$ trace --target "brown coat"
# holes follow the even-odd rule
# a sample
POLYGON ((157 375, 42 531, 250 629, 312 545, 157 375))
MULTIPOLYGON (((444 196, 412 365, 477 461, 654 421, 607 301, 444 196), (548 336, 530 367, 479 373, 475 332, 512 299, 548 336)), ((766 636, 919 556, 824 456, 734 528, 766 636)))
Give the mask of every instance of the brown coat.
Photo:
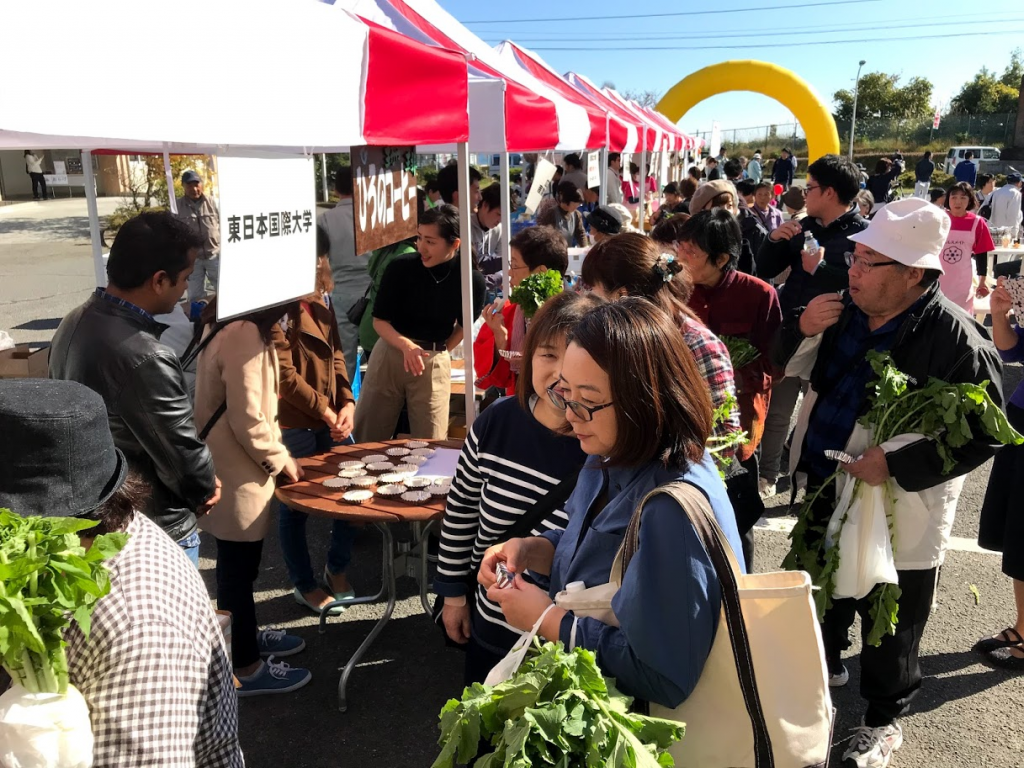
POLYGON ((272 338, 278 354, 280 377, 280 424, 282 428, 316 429, 324 426, 321 416, 328 407, 337 412, 347 403, 354 403, 334 311, 318 301, 305 302, 299 314, 298 342, 293 345, 290 341, 291 319, 287 331, 279 325, 274 326, 272 338))
POLYGON ((203 428, 220 405, 226 401, 227 409, 212 429, 207 439, 217 476, 223 484, 221 500, 208 516, 199 519, 200 528, 225 541, 258 541, 264 538, 269 526, 276 476, 285 466, 288 456, 278 424, 278 368, 275 348, 263 341, 255 324, 247 320, 227 324, 205 348, 198 359, 196 383, 195 420, 199 429, 203 428))

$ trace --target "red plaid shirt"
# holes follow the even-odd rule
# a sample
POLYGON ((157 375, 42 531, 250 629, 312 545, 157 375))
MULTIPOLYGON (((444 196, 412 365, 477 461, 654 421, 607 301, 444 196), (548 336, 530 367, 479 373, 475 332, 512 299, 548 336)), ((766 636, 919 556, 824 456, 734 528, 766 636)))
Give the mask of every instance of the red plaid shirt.
MULTIPOLYGON (((705 326, 698 321, 690 318, 685 318, 681 329, 685 341, 694 356, 697 366, 708 385, 713 406, 717 408, 725 402, 729 396, 736 397, 733 366, 726 345, 705 326)), ((729 419, 717 425, 713 433, 714 437, 725 437, 740 430, 740 416, 738 404, 733 407, 729 419)), ((735 449, 727 449, 719 455, 724 458, 734 455, 735 449)))

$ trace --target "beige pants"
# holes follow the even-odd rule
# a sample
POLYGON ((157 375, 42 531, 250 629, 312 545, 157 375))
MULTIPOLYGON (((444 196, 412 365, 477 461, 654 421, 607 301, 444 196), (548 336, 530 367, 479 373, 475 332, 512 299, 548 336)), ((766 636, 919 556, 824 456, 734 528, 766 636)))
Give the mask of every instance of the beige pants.
POLYGON ((448 428, 451 381, 450 357, 448 352, 431 352, 424 360, 424 372, 417 377, 405 371, 403 354, 381 338, 374 346, 362 385, 355 415, 354 436, 358 442, 370 442, 392 439, 403 405, 407 406, 412 438, 446 439, 448 428))

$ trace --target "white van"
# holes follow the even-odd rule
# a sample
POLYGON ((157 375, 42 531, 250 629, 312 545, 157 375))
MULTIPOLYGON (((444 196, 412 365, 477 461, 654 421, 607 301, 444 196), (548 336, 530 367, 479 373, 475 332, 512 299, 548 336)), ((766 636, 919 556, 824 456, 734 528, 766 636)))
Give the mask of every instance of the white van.
POLYGON ((993 161, 999 162, 1000 156, 1000 150, 994 147, 976 146, 956 146, 948 150, 943 168, 944 173, 953 174, 956 165, 964 159, 968 151, 973 152, 973 162, 978 168, 979 172, 985 170, 984 165, 993 161))

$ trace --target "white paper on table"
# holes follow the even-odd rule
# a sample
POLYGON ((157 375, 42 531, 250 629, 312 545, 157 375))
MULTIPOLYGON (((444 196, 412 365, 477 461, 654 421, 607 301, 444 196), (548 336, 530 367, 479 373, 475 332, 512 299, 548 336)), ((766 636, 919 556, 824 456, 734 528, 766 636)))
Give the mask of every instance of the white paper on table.
POLYGON ((466 373, 464 368, 452 368, 450 377, 452 382, 464 382, 466 379, 466 373))
POLYGON ((428 457, 427 462, 420 466, 417 475, 422 476, 431 476, 454 477, 459 456, 461 452, 457 449, 445 448, 437 448, 432 456, 428 457))

